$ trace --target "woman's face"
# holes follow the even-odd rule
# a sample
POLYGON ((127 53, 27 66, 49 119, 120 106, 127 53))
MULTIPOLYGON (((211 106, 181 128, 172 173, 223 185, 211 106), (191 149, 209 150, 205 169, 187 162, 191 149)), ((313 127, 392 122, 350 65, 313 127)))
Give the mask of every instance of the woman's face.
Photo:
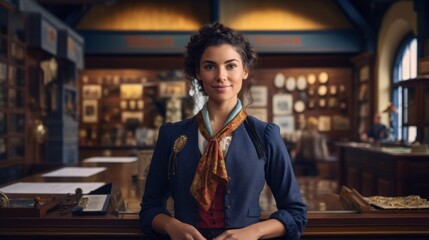
POLYGON ((201 57, 199 71, 197 75, 199 81, 201 81, 205 91, 209 97, 209 101, 213 101, 219 104, 230 104, 234 107, 237 102, 237 98, 238 94, 241 89, 243 80, 247 79, 248 75, 248 71, 245 68, 241 57, 234 47, 228 44, 224 44, 217 46, 211 46, 206 49, 201 57))

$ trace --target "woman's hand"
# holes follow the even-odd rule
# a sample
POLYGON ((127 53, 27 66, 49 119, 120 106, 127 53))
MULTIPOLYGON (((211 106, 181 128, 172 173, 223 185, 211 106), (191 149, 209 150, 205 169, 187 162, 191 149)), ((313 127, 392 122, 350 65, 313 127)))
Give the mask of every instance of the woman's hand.
POLYGON ((258 235, 253 231, 251 230, 253 229, 241 228, 243 229, 238 229, 228 230, 224 232, 212 240, 255 240, 259 239, 258 235))
POLYGON ((174 221, 166 225, 166 226, 165 230, 172 240, 206 240, 196 228, 191 225, 183 223, 179 221, 174 221))
POLYGON ((172 240, 206 240, 196 228, 191 225, 182 222, 172 217, 168 216, 164 214, 159 214, 155 216, 152 222, 152 226, 154 230, 160 233, 169 235, 172 240))
POLYGON ((279 220, 275 219, 271 219, 263 221, 248 226, 240 229, 231 229, 224 232, 212 240, 248 240, 267 239, 282 236, 286 234, 286 230, 283 224, 279 220))

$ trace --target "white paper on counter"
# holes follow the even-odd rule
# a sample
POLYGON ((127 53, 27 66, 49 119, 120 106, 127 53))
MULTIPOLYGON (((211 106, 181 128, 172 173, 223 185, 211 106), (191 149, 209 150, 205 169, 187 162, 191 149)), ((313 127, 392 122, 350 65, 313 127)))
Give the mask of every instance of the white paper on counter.
POLYGON ((84 162, 92 162, 109 163, 128 163, 137 161, 137 157, 90 157, 92 158, 85 159, 84 162))
POLYGON ((77 188, 81 188, 84 194, 86 194, 105 185, 105 182, 40 182, 36 183, 30 182, 19 182, 0 188, 0 191, 5 193, 26 194, 65 194, 70 193, 74 194, 76 189, 77 188))
POLYGON ((106 170, 106 167, 63 167, 63 168, 56 170, 53 171, 42 175, 44 177, 88 177, 96 174, 105 170, 106 170))

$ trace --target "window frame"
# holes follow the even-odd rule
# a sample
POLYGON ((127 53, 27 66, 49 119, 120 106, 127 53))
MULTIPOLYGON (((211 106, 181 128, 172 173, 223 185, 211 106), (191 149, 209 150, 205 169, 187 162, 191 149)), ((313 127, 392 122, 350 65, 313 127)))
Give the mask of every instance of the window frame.
POLYGON ((418 59, 418 42, 417 37, 412 33, 408 33, 402 40, 398 46, 394 59, 392 72, 391 89, 391 101, 393 105, 397 107, 397 114, 392 114, 389 119, 391 123, 392 133, 394 138, 405 141, 410 142, 415 135, 416 131, 415 127, 409 126, 404 127, 403 124, 403 117, 402 117, 404 109, 402 107, 404 96, 401 95, 404 93, 402 87, 397 85, 396 83, 408 80, 417 77, 418 59), (415 52, 413 53, 415 57, 414 62, 414 67, 411 57, 413 55, 409 56, 410 60, 409 63, 408 76, 403 77, 404 72, 404 59, 409 52, 413 51, 413 44, 415 44, 415 52))

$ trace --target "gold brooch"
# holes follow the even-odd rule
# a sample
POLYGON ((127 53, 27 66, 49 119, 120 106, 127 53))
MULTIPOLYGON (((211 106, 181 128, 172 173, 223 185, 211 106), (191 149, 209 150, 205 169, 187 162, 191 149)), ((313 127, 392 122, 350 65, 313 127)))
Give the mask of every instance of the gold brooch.
POLYGON ((180 135, 175 141, 173 146, 173 150, 169 157, 168 177, 170 179, 173 174, 174 176, 176 171, 177 165, 177 154, 183 149, 186 144, 187 140, 187 136, 185 135, 180 135))
POLYGON ((186 144, 187 140, 187 136, 186 135, 182 135, 178 137, 175 141, 173 146, 173 150, 175 153, 179 153, 184 147, 186 144))

